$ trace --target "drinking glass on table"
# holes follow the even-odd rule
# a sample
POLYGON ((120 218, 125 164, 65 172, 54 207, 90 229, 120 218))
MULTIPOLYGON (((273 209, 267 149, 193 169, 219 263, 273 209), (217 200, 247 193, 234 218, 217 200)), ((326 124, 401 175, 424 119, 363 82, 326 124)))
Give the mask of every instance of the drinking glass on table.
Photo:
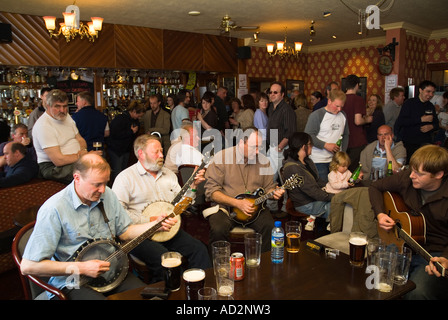
POLYGON ((199 289, 204 287, 205 281, 205 271, 201 269, 192 268, 194 269, 189 269, 184 272, 183 275, 183 281, 184 279, 187 300, 198 300, 198 291, 199 289))
POLYGON ((181 274, 182 255, 177 252, 164 252, 161 257, 161 264, 162 264, 165 283, 165 287, 173 291, 178 291, 181 285, 181 274))
POLYGON ((245 258, 246 266, 249 267, 257 267, 260 265, 261 255, 262 235, 259 233, 253 232, 255 233, 249 233, 245 234, 244 238, 245 250, 245 258))
POLYGON ((286 244, 286 248, 287 252, 291 253, 295 253, 299 252, 300 248, 301 227, 301 223, 297 221, 289 221, 285 223, 286 244))
POLYGON ((349 249, 350 264, 355 267, 363 267, 364 263, 365 256, 367 243, 367 235, 361 232, 351 232, 349 238, 349 249))

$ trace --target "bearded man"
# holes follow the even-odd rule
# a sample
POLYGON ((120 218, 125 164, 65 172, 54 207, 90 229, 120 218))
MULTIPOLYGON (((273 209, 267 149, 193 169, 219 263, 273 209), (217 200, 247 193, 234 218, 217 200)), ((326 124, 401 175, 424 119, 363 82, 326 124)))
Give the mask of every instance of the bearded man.
MULTIPOLYGON (((162 147, 160 139, 153 135, 143 134, 134 141, 134 153, 138 160, 135 164, 124 170, 116 177, 112 189, 134 223, 139 224, 148 219, 147 215, 142 214, 147 206, 153 202, 162 201, 170 203, 181 190, 177 177, 171 170, 163 167, 164 160, 162 147)), ((205 245, 180 228, 173 238, 163 242, 158 242, 147 239, 130 253, 145 262, 153 274, 152 281, 156 282, 163 280, 163 269, 161 265, 161 256, 164 252, 173 251, 181 253, 188 261, 188 267, 205 269, 211 267, 211 262, 205 245)), ((204 170, 200 170, 196 175, 189 194, 193 196, 197 187, 204 180, 204 170)), ((172 212, 161 212, 168 214, 172 212)))

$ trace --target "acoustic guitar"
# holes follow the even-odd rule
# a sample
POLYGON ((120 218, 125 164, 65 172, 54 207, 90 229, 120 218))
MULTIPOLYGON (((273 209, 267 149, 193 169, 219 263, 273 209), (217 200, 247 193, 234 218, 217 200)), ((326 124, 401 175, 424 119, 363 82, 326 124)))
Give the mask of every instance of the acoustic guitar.
MULTIPOLYGON (((244 226, 254 222, 258 218, 261 211, 265 208, 264 205, 266 200, 273 196, 275 190, 272 191, 266 194, 263 188, 258 188, 256 191, 250 194, 240 194, 235 197, 237 199, 244 199, 250 201, 255 207, 255 213, 249 216, 244 213, 244 212, 237 208, 233 208, 230 211, 230 218, 234 221, 244 226)), ((288 178, 285 182, 280 188, 290 190, 298 186, 303 186, 303 178, 297 174, 293 174, 290 178, 288 178)))
MULTIPOLYGON (((420 255, 429 262, 432 257, 421 245, 426 242, 426 224, 424 216, 419 212, 413 215, 407 212, 411 212, 404 202, 400 195, 396 193, 384 192, 383 197, 386 215, 387 214, 396 222, 393 230, 388 232, 382 228, 378 228, 378 232, 381 239, 388 244, 395 244, 401 251, 405 243, 416 253, 420 255)), ((447 277, 448 274, 443 266, 439 262, 434 262, 435 266, 442 276, 447 277)))
POLYGON ((84 275, 80 276, 77 283, 75 277, 70 277, 75 283, 68 283, 74 286, 87 286, 98 292, 107 292, 117 287, 126 277, 129 265, 128 254, 131 251, 145 240, 156 233, 166 219, 175 217, 185 211, 192 201, 191 197, 186 197, 177 204, 171 214, 161 220, 137 237, 122 245, 111 239, 93 239, 85 242, 72 256, 68 261, 74 261, 76 262, 94 260, 101 260, 110 262, 110 267, 108 271, 103 273, 96 278, 89 277, 84 275))

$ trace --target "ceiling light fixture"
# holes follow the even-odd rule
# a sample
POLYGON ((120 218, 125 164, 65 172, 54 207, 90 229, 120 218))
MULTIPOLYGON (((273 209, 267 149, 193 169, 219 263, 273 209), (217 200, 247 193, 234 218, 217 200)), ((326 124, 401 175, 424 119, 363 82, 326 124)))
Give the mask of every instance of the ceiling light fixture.
POLYGON ((102 28, 103 18, 99 17, 91 17, 92 21, 88 22, 87 25, 83 24, 80 20, 80 12, 79 7, 75 5, 76 0, 73 5, 67 6, 65 12, 63 12, 64 22, 59 24, 60 26, 59 31, 57 31, 56 26, 56 17, 52 16, 44 16, 45 25, 51 36, 58 37, 61 33, 65 38, 67 42, 79 35, 81 39, 86 38, 90 41, 94 42, 102 28))
POLYGON ((329 11, 324 11, 323 14, 324 19, 325 18, 330 16, 332 13, 329 11))
POLYGON ((254 43, 258 43, 259 41, 259 37, 258 39, 259 33, 260 32, 255 32, 253 35, 254 43))
POLYGON ((277 41, 276 43, 277 47, 274 51, 275 44, 271 43, 267 43, 267 53, 268 51, 270 57, 272 57, 276 55, 280 56, 282 58, 291 56, 297 58, 302 48, 303 43, 301 42, 294 42, 294 47, 290 46, 287 42, 287 28, 285 28, 285 37, 284 41, 277 41))

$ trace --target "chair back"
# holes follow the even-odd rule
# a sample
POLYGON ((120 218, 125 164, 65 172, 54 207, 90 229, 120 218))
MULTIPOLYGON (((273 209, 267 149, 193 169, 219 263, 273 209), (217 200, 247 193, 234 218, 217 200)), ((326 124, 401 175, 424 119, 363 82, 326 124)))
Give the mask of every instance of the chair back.
MULTIPOLYGON (((177 175, 179 184, 182 188, 183 187, 185 183, 185 181, 186 183, 193 173, 196 167, 196 165, 182 165, 178 167, 178 171, 177 175)), ((197 188, 196 196, 195 200, 195 204, 203 204, 205 201, 205 182, 202 182, 197 188)))
POLYGON ((62 292, 48 284, 47 285, 48 278, 41 278, 34 276, 28 275, 24 275, 20 272, 20 268, 23 254, 25 250, 26 245, 34 229, 35 221, 29 223, 19 230, 14 239, 12 245, 12 252, 13 258, 15 263, 19 269, 19 274, 23 288, 24 294, 26 300, 33 300, 41 296, 44 291, 49 291, 54 294, 60 299, 65 300, 66 298, 62 292))

